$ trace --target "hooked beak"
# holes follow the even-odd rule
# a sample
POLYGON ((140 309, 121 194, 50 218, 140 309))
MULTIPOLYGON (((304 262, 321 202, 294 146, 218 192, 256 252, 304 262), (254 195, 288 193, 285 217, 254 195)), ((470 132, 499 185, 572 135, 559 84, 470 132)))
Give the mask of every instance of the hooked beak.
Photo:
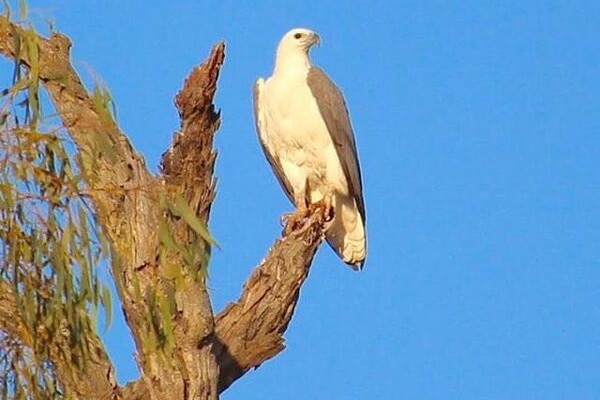
POLYGON ((319 35, 317 33, 313 33, 312 44, 315 45, 319 45, 321 44, 321 40, 319 35))

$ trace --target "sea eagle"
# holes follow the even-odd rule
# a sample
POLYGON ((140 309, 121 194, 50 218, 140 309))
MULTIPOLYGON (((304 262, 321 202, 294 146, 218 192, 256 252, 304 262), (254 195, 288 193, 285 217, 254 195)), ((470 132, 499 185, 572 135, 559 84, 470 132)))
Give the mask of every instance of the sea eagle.
POLYGON ((285 33, 277 48, 274 69, 271 77, 257 80, 254 87, 254 110, 259 140, 267 159, 283 189, 301 214, 317 203, 325 204, 332 209, 332 218, 326 230, 326 239, 342 260, 354 269, 362 269, 366 256, 366 218, 360 169, 355 141, 347 108, 342 93, 323 70, 311 64, 308 53, 313 45, 320 43, 319 34, 307 29, 297 28, 285 33))

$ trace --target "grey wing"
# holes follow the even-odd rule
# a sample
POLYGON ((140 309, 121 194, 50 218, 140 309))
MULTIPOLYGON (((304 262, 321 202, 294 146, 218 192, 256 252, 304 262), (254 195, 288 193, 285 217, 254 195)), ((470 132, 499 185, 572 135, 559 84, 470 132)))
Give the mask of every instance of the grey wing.
POLYGON ((268 129, 264 116, 264 103, 261 99, 261 90, 264 86, 264 79, 260 78, 255 82, 253 94, 253 99, 255 123, 258 136, 259 142, 267 160, 271 166, 275 176, 289 199, 293 203, 294 203, 292 191, 292 187, 287 179, 279 162, 273 155, 267 147, 266 140, 267 129, 268 129))
POLYGON ((313 66, 309 71, 307 79, 308 84, 335 145, 336 150, 349 184, 350 193, 355 200, 364 223, 366 221, 365 209, 362 191, 362 180, 355 141, 347 108, 342 93, 327 75, 320 68, 313 66))

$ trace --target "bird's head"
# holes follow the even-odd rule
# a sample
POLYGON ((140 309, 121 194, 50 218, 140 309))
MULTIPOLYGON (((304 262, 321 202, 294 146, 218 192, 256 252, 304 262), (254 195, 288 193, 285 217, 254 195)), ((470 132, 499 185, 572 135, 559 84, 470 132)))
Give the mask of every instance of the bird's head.
POLYGON ((316 44, 320 44, 320 38, 318 34, 311 30, 303 28, 295 28, 285 34, 279 43, 278 52, 294 52, 299 50, 305 53, 307 53, 312 46, 316 44))

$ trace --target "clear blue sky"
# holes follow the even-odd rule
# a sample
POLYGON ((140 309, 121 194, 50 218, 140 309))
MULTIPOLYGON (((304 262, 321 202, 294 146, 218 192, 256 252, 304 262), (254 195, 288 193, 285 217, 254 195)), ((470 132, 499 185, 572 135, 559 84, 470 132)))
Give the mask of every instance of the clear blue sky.
MULTIPOLYGON (((171 101, 191 68, 204 59, 213 43, 223 39, 227 41, 227 55, 216 102, 222 110, 223 124, 218 136, 218 193, 210 227, 221 245, 212 262, 210 285, 216 311, 237 297, 244 280, 280 231, 279 215, 291 209, 261 153, 254 130, 251 103, 252 81, 271 74, 275 46, 283 33, 295 26, 311 27, 322 35, 322 45, 312 51, 313 61, 328 71, 346 95, 354 124, 364 178, 370 248, 365 271, 356 274, 343 265, 326 245, 319 251, 290 328, 285 352, 247 375, 226 392, 222 399, 600 399, 600 1, 297 1, 293 2, 183 1, 29 1, 36 19, 50 18, 74 40, 73 59, 80 72, 100 75, 113 93, 122 127, 154 170, 179 123, 171 101)), ((128 331, 118 321, 105 336, 121 382, 136 377, 128 331)))

